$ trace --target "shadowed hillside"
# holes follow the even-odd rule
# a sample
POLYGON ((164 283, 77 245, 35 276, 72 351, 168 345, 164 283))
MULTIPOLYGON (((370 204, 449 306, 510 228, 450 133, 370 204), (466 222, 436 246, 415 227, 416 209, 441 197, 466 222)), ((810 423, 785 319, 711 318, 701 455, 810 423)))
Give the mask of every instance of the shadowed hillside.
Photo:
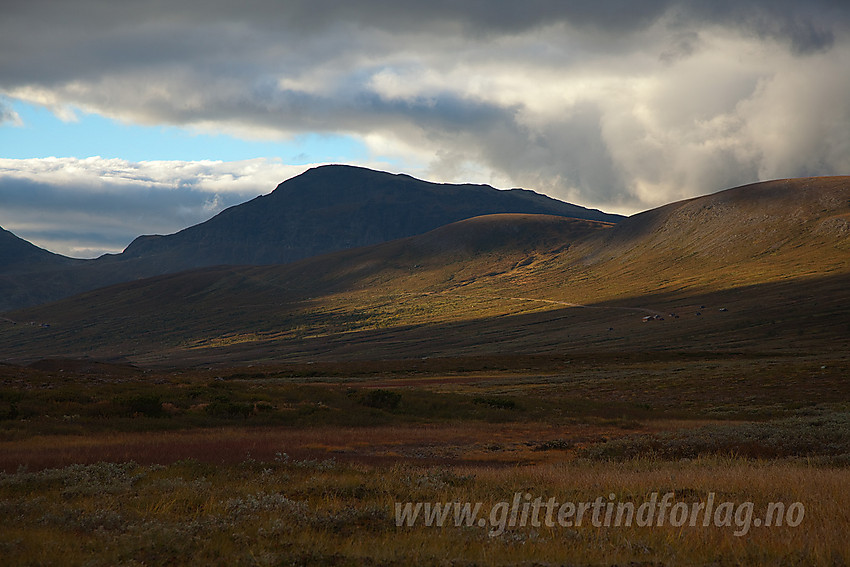
POLYGON ((527 190, 498 190, 488 186, 439 184, 418 180, 406 175, 397 175, 356 167, 335 165, 315 168, 282 183, 271 193, 227 209, 209 220, 171 235, 140 236, 121 254, 104 256, 95 260, 73 260, 43 251, 6 232, 0 240, 0 311, 35 305, 115 283, 207 266, 281 264, 330 252, 374 244, 423 233, 453 222, 485 214, 504 213, 534 213, 613 222, 624 218, 562 202, 527 190))
POLYGON ((126 356, 145 363, 244 360, 409 357, 574 350, 749 349, 827 351, 847 342, 850 319, 848 306, 850 183, 847 177, 779 181, 738 188, 648 211, 615 225, 548 216, 514 215, 473 218, 414 237, 303 260, 285 266, 212 268, 124 284, 74 297, 56 304, 10 314, 19 325, 5 325, 2 337, 8 358, 37 358, 44 352, 73 356, 126 356))
MULTIPOLYGON (((350 292, 376 298, 390 309, 399 304, 395 295, 441 290, 446 283, 511 271, 535 254, 555 254, 589 233, 610 228, 611 224, 544 215, 495 215, 464 220, 423 235, 307 259, 284 265, 248 267, 222 266, 166 275, 95 290, 56 303, 11 313, 12 332, 28 344, 18 346, 31 351, 40 340, 52 341, 55 349, 69 348, 76 356, 87 350, 111 349, 118 341, 127 349, 132 344, 176 344, 234 334, 240 335, 272 332, 298 336, 326 323, 343 330, 386 325, 382 315, 362 311, 359 298, 348 304, 350 292), (341 305, 318 307, 321 298, 335 298, 341 305)), ((431 316, 428 309, 420 311, 425 323, 431 316)), ((3 352, 13 352, 11 341, 3 352)))
POLYGON ((552 214, 576 218, 614 222, 622 218, 562 202, 525 190, 500 191, 488 186, 439 184, 418 180, 406 175, 395 175, 357 167, 336 165, 317 167, 281 184, 271 193, 220 213, 208 221, 166 237, 140 237, 127 248, 121 259, 145 258, 149 262, 158 262, 172 271, 206 265, 279 264, 334 251, 379 243, 426 232, 450 223, 480 215, 499 213, 525 213, 552 214))
POLYGON ((74 260, 50 252, 34 245, 1 228, 0 229, 0 273, 7 274, 14 273, 40 267, 66 265, 74 264, 74 260))
POLYGON ((55 284, 43 284, 44 273, 58 274, 70 270, 86 262, 65 257, 37 247, 0 227, 0 309, 6 309, 16 306, 38 304, 44 296, 45 290, 55 288, 55 284))

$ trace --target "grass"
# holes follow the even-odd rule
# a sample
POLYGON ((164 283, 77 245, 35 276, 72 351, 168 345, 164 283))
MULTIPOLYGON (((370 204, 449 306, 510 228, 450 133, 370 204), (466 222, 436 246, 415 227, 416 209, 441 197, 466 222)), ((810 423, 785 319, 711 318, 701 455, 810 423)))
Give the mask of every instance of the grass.
POLYGON ((0 366, 0 412, 0 510, 7 516, 0 537, 4 565, 226 564, 231 565, 527 565, 566 562, 572 565, 836 565, 850 560, 850 546, 843 535, 850 522, 848 424, 850 405, 844 385, 847 361, 841 358, 764 355, 724 355, 668 352, 346 362, 158 371, 144 371, 127 366, 55 361, 29 367, 0 366), (612 501, 645 504, 654 492, 691 506, 714 496, 738 508, 752 501, 754 517, 762 517, 771 502, 802 503, 806 514, 799 526, 742 529, 740 525, 682 526, 508 526, 491 538, 494 525, 396 526, 395 502, 481 502, 485 520, 500 502, 511 502, 517 493, 565 502, 612 501))
POLYGON ((591 458, 614 459, 625 459, 649 456, 670 460, 693 458, 709 454, 733 454, 748 458, 817 457, 819 462, 850 464, 850 412, 815 412, 812 416, 805 415, 759 423, 716 424, 694 429, 634 436, 607 441, 582 451, 582 455, 591 458))
POLYGON ((844 534, 850 497, 844 488, 850 476, 848 469, 820 469, 798 464, 714 458, 682 463, 635 460, 615 465, 579 462, 520 468, 464 467, 428 467, 399 464, 383 467, 314 460, 293 460, 282 454, 268 461, 249 460, 215 467, 192 459, 147 467, 132 462, 92 464, 0 475, 0 504, 8 517, 0 541, 6 564, 47 564, 61 559, 63 565, 169 564, 304 565, 508 565, 567 560, 574 565, 622 564, 832 565, 846 561, 850 550, 844 534), (652 492, 674 492, 677 502, 704 501, 710 491, 737 505, 751 501, 760 515, 770 502, 804 503, 805 520, 797 527, 752 528, 745 537, 735 536, 736 526, 682 527, 517 526, 491 538, 488 529, 475 526, 396 526, 395 502, 481 502, 487 509, 520 493, 573 502, 589 502, 613 492, 618 500, 642 504, 652 492))
POLYGON ((36 368, 0 367, 0 442, 42 434, 155 431, 234 426, 260 427, 365 426, 455 422, 571 424, 582 423, 638 423, 645 420, 674 419, 728 421, 788 418, 814 411, 844 411, 847 400, 845 382, 850 360, 820 356, 730 355, 661 352, 647 353, 442 359, 283 365, 243 368, 144 372, 123 365, 81 369, 76 361, 41 363, 36 368))

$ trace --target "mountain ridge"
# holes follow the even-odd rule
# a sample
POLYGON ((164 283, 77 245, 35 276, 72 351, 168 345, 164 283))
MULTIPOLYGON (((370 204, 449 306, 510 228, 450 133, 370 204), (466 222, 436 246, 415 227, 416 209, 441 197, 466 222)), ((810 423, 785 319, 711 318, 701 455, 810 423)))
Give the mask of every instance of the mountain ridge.
POLYGON ((566 203, 523 189, 499 190, 486 185, 441 184, 420 180, 404 174, 392 174, 354 166, 328 165, 314 168, 283 182, 272 192, 224 210, 206 221, 169 235, 144 235, 137 238, 120 254, 109 254, 93 260, 76 260, 28 247, 8 236, 0 240, 0 253, 4 242, 14 243, 24 261, 17 262, 15 270, 0 268, 0 311, 40 304, 119 282, 213 265, 260 265, 285 263, 338 250, 374 244, 423 233, 456 221, 484 214, 505 213, 536 213, 614 221, 624 217, 566 203))
POLYGON ((37 246, 0 227, 0 274, 7 274, 29 269, 30 266, 41 266, 72 265, 80 261, 54 253, 37 246))
POLYGON ((850 281, 850 177, 771 181, 674 203, 614 224, 538 215, 479 216, 404 239, 316 256, 285 265, 205 268, 99 290, 52 305, 10 313, 10 319, 46 322, 51 328, 3 329, 8 352, 22 357, 48 345, 58 354, 79 355, 90 347, 102 355, 121 355, 143 363, 213 359, 257 362, 287 356, 302 360, 323 357, 430 356, 440 353, 522 352, 531 353, 578 349, 752 348, 755 344, 787 349, 833 349, 847 339, 850 317, 846 288, 850 281), (668 320, 645 326, 642 317, 669 314, 668 320), (716 242, 733 242, 732 253, 723 252, 716 242), (769 197, 769 207, 758 205, 762 197, 769 197))
POLYGON ((456 221, 486 214, 509 213, 539 213, 613 222, 624 217, 566 203, 523 189, 498 190, 486 185, 432 183, 404 174, 394 174, 346 165, 327 165, 313 168, 278 185, 274 191, 222 212, 206 221, 167 236, 141 236, 124 250, 127 257, 166 253, 182 248, 191 248, 193 259, 204 258, 213 253, 212 259, 203 261, 205 265, 230 264, 247 264, 258 265, 284 263, 337 250, 373 244, 422 233, 456 221), (269 250, 255 241, 258 232, 272 236, 277 245, 269 250), (328 235, 327 224, 337 222, 336 233, 328 235), (237 246, 233 252, 234 243, 250 242, 251 246, 237 246), (275 211, 275 218, 269 218, 269 211, 275 211))

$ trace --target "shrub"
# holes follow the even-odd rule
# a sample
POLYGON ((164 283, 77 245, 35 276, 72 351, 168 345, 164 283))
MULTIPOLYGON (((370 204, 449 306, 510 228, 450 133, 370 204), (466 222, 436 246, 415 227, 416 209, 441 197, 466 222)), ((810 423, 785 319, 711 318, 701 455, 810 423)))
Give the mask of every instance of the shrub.
POLYGON ((20 416, 17 404, 23 399, 23 394, 16 392, 0 392, 0 420, 9 419, 13 420, 20 416))
POLYGON ((570 450, 574 447, 574 443, 565 439, 555 439, 540 443, 533 447, 532 451, 566 450, 570 450))
POLYGON ((582 457, 617 460, 648 456, 670 459, 693 458, 702 455, 715 455, 732 454, 749 458, 778 458, 793 457, 836 456, 850 454, 850 413, 834 413, 821 416, 809 416, 795 417, 761 423, 727 424, 713 425, 687 430, 630 436, 612 440, 581 450, 582 457))
POLYGON ((366 406, 379 409, 390 410, 396 409, 400 403, 401 399, 401 394, 387 390, 381 389, 367 391, 361 398, 360 403, 366 406))
POLYGON ((135 394, 119 399, 118 403, 127 410, 127 412, 134 415, 139 414, 151 417, 157 417, 163 415, 163 411, 161 397, 155 394, 135 394))
POLYGON ((487 396, 489 397, 477 397, 473 399, 474 403, 488 406, 489 407, 497 409, 516 409, 517 405, 515 401, 511 399, 506 398, 487 396))
POLYGON ((237 402, 216 400, 205 407, 205 412, 209 415, 219 417, 241 417, 246 418, 254 412, 253 404, 237 402))

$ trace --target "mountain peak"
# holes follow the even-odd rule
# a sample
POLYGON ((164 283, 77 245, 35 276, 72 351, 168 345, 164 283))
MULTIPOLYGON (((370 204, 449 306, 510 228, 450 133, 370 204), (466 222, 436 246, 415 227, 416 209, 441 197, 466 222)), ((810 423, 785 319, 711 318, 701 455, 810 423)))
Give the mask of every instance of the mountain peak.
POLYGON ((282 183, 270 194, 228 209, 208 221, 175 234, 157 239, 146 238, 128 248, 126 254, 135 256, 143 244, 145 254, 159 255, 164 263, 174 265, 173 269, 221 264, 277 264, 343 249, 369 245, 423 233, 453 222, 486 214, 511 213, 548 214, 582 219, 615 222, 623 218, 559 201, 530 191, 516 190, 499 190, 486 185, 432 183, 403 174, 394 174, 349 165, 324 165, 309 170, 282 183))
MULTIPOLYGON (((507 213, 544 214, 598 221, 618 222, 622 217, 584 208, 524 190, 498 190, 487 185, 431 183, 403 174, 381 172, 356 166, 334 164, 315 167, 282 183, 271 193, 227 209, 207 221, 167 236, 147 235, 136 238, 122 254, 108 255, 82 264, 73 273, 40 279, 38 285, 44 288, 36 294, 31 281, 9 284, 28 290, 26 302, 0 302, 0 308, 13 308, 35 303, 37 295, 43 300, 51 300, 103 285, 208 266, 281 264, 340 250, 371 245, 424 233, 454 222, 482 215, 507 213)), ((39 256, 43 262, 50 256, 47 251, 27 250, 17 242, 13 257, 39 256)), ((0 269, 3 260, 0 242, 0 269)))

